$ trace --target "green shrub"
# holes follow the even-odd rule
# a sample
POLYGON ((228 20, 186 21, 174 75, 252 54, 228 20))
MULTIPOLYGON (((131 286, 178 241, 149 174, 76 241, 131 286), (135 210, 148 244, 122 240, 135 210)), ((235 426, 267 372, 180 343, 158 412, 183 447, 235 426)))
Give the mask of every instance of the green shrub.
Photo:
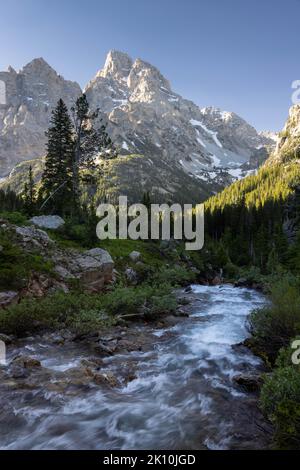
POLYGON ((253 336, 253 341, 257 349, 264 351, 269 361, 274 364, 280 349, 288 346, 292 338, 296 336, 300 330, 300 295, 298 286, 291 284, 290 280, 284 279, 274 286, 271 293, 271 305, 264 307, 253 312, 250 318, 251 331, 253 336))
POLYGON ((0 219, 4 219, 11 223, 15 225, 20 225, 20 226, 28 224, 28 220, 26 216, 23 214, 19 212, 1 212, 0 215, 0 219))
POLYGON ((264 383, 261 395, 261 401, 262 407, 268 416, 273 416, 279 404, 287 400, 295 401, 300 403, 300 372, 292 365, 288 367, 278 368, 271 374, 265 376, 264 383))
POLYGON ((299 369, 299 373, 300 372, 300 368, 298 364, 293 364, 292 359, 293 354, 297 351, 297 357, 299 357, 298 350, 298 345, 297 348, 292 348, 294 341, 298 341, 300 340, 300 336, 297 336, 290 341, 290 345, 286 348, 282 348, 279 352, 275 363, 276 367, 281 368, 293 366, 294 368, 299 369))
POLYGON ((0 289, 6 290, 23 288, 27 283, 32 272, 52 273, 52 263, 44 260, 39 254, 25 252, 13 242, 13 235, 0 229, 0 244, 3 248, 0 252, 0 289))
POLYGON ((4 310, 0 310, 0 331, 7 334, 14 334, 18 336, 24 336, 29 333, 34 333, 40 330, 52 330, 66 328, 77 333, 86 333, 99 330, 105 325, 113 324, 118 316, 138 313, 141 307, 145 307, 145 313, 149 312, 149 318, 161 314, 173 312, 177 305, 175 297, 168 286, 157 288, 149 286, 140 286, 136 287, 117 287, 113 290, 104 294, 92 294, 75 291, 68 293, 60 291, 41 299, 31 298, 25 298, 19 304, 13 305, 4 310))
POLYGON ((80 223, 77 219, 69 219, 71 218, 65 220, 65 224, 56 231, 51 231, 54 239, 63 246, 70 247, 74 246, 75 247, 89 248, 94 247, 98 240, 96 236, 96 222, 92 227, 88 220, 84 222, 80 223))
POLYGON ((226 263, 226 264, 224 267, 224 275, 226 278, 233 279, 240 277, 240 272, 239 268, 230 261, 226 263))
POLYGON ((103 305, 105 310, 114 315, 121 314, 131 314, 136 312, 139 307, 145 303, 147 299, 151 294, 151 288, 148 286, 144 287, 118 287, 104 296, 103 301, 103 305))
POLYGON ((137 263, 139 264, 135 264, 133 268, 137 275, 138 281, 140 283, 142 283, 150 280, 155 273, 156 272, 154 267, 143 263, 137 263))
POLYGON ((192 264, 200 271, 204 271, 205 269, 205 263, 203 257, 205 249, 203 249, 199 251, 195 250, 196 251, 189 251, 188 253, 185 251, 181 254, 191 260, 192 264))
POLYGON ((148 285, 142 285, 135 287, 117 287, 112 291, 103 296, 102 305, 105 311, 112 315, 133 314, 137 313, 140 307, 146 307, 147 311, 154 315, 169 313, 175 309, 177 304, 175 295, 171 293, 171 289, 168 285, 157 287, 152 287, 148 285))
POLYGON ((69 314, 65 321, 65 326, 73 332, 78 335, 84 335, 92 332, 96 332, 100 330, 104 327, 110 326, 115 323, 114 319, 101 310, 95 309, 90 309, 88 310, 81 310, 77 313, 73 312, 69 314))
POLYGON ((264 385, 263 385, 260 398, 262 410, 273 423, 275 432, 274 438, 276 446, 282 449, 300 449, 300 367, 291 366, 276 369, 271 375, 265 377, 264 385))
POLYGON ((262 278, 261 272, 259 267, 255 266, 250 266, 252 267, 242 268, 240 269, 239 276, 245 279, 249 284, 261 282, 262 278))
POLYGON ((196 274, 190 269, 179 265, 168 268, 162 268, 152 277, 152 281, 153 285, 160 286, 165 284, 175 287, 186 285, 190 283, 195 282, 196 278, 196 274))
POLYGON ((155 295, 151 297, 150 308, 150 312, 151 316, 156 317, 163 314, 171 314, 175 312, 177 307, 177 302, 175 296, 171 294, 164 294, 166 295, 155 296, 155 295))
POLYGON ((69 293, 57 292, 42 299, 30 298, 25 298, 19 304, 11 306, 4 310, 0 310, 0 331, 7 334, 14 334, 18 336, 23 336, 29 333, 33 333, 40 330, 44 330, 62 328, 69 328, 78 332, 81 326, 86 332, 95 330, 99 327, 103 326, 104 318, 102 307, 102 296, 76 292, 69 293))

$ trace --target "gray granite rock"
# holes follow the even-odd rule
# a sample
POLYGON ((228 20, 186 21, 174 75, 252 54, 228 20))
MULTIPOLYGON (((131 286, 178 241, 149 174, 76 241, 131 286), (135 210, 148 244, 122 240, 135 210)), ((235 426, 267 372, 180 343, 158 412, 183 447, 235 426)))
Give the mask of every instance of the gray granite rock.
POLYGON ((51 229, 55 230, 61 227, 65 224, 65 221, 59 216, 55 215, 51 215, 45 216, 47 215, 44 215, 40 216, 31 217, 30 222, 36 226, 42 228, 51 229))

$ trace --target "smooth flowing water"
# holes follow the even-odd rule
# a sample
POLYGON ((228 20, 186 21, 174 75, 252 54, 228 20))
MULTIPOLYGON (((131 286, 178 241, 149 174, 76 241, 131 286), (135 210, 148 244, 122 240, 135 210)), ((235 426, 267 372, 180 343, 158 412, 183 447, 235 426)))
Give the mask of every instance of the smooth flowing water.
MULTIPOLYGON (((235 374, 254 371, 261 368, 260 360, 244 347, 232 347, 247 337, 247 317, 251 310, 263 304, 266 298, 255 291, 228 285, 211 287, 212 286, 192 286, 193 308, 191 316, 170 329, 153 331, 154 345, 146 352, 134 352, 109 357, 104 360, 105 367, 117 371, 121 364, 133 362, 137 365, 137 377, 126 385, 115 388, 99 387, 77 396, 56 400, 49 393, 44 396, 33 397, 33 392, 24 393, 21 401, 14 405, 15 425, 8 425, 2 441, 2 448, 17 449, 221 449, 258 449, 267 447, 267 436, 264 430, 264 421, 257 407, 256 397, 240 389, 232 379, 235 374)), ((47 367, 66 369, 74 365, 68 356, 64 363, 62 358, 45 356, 41 363, 47 367)))

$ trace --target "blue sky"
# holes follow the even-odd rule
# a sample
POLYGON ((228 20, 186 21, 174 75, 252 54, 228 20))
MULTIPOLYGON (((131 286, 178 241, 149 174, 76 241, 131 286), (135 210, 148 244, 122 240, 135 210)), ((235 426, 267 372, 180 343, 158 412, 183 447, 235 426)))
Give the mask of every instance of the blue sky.
POLYGON ((76 80, 83 86, 102 67, 108 49, 123 50, 133 57, 139 57, 157 66, 170 81, 174 90, 201 106, 213 105, 229 111, 234 111, 246 119, 259 130, 265 129, 280 130, 284 123, 291 101, 291 82, 300 78, 299 36, 300 0, 89 0, 82 1, 76 0, 0 0, 0 69, 5 70, 9 64, 18 69, 35 57, 43 57, 60 73, 66 78, 76 80))

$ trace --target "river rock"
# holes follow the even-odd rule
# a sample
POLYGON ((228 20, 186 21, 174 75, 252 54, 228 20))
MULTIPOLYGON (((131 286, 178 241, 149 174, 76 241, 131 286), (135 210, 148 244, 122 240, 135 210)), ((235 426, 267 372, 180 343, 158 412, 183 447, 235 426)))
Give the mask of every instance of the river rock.
POLYGON ((192 292, 192 288, 189 284, 189 286, 187 286, 184 290, 185 293, 188 293, 192 292))
POLYGON ((94 346, 95 352, 105 355, 113 355, 116 350, 116 346, 114 345, 106 345, 104 342, 100 341, 94 346))
POLYGON ((47 216, 43 215, 41 216, 36 216, 30 219, 30 222, 36 226, 40 228, 50 229, 55 230, 61 227, 65 224, 65 222, 60 216, 56 215, 49 215, 47 216))
POLYGON ((254 392, 259 391, 262 385, 262 379, 261 374, 253 373, 249 373, 245 374, 240 374, 233 377, 233 381, 246 390, 250 392, 254 392))
POLYGON ((93 375, 93 379, 96 384, 101 385, 103 384, 108 385, 112 387, 115 387, 119 385, 119 382, 112 372, 108 371, 106 372, 96 373, 93 375))
POLYGON ((25 368, 29 369, 37 367, 41 367, 41 362, 38 360, 29 356, 25 356, 21 355, 14 358, 12 362, 12 365, 18 365, 25 368))
POLYGON ((12 343, 13 341, 13 337, 11 336, 6 335, 2 333, 0 333, 0 341, 4 342, 7 345, 12 343))
POLYGON ((93 368, 97 369, 103 366, 103 360, 100 358, 92 358, 88 359, 82 359, 80 363, 83 367, 86 367, 93 368))
POLYGON ((31 371, 41 367, 41 363, 37 359, 27 356, 26 356, 21 355, 14 358, 9 367, 9 371, 10 375, 13 379, 22 379, 26 378, 30 376, 31 371))
POLYGON ((189 317, 189 314, 182 308, 177 308, 173 315, 176 317, 189 317))
POLYGON ((179 297, 177 300, 179 305, 189 305, 191 303, 191 299, 189 299, 189 298, 185 296, 186 297, 179 297))
POLYGON ((234 284, 235 287, 248 287, 249 285, 249 283, 246 278, 239 278, 234 284))
POLYGON ((167 325, 169 327, 175 326, 178 322, 177 318, 175 318, 177 317, 173 315, 169 315, 163 318, 163 322, 165 326, 167 325))

